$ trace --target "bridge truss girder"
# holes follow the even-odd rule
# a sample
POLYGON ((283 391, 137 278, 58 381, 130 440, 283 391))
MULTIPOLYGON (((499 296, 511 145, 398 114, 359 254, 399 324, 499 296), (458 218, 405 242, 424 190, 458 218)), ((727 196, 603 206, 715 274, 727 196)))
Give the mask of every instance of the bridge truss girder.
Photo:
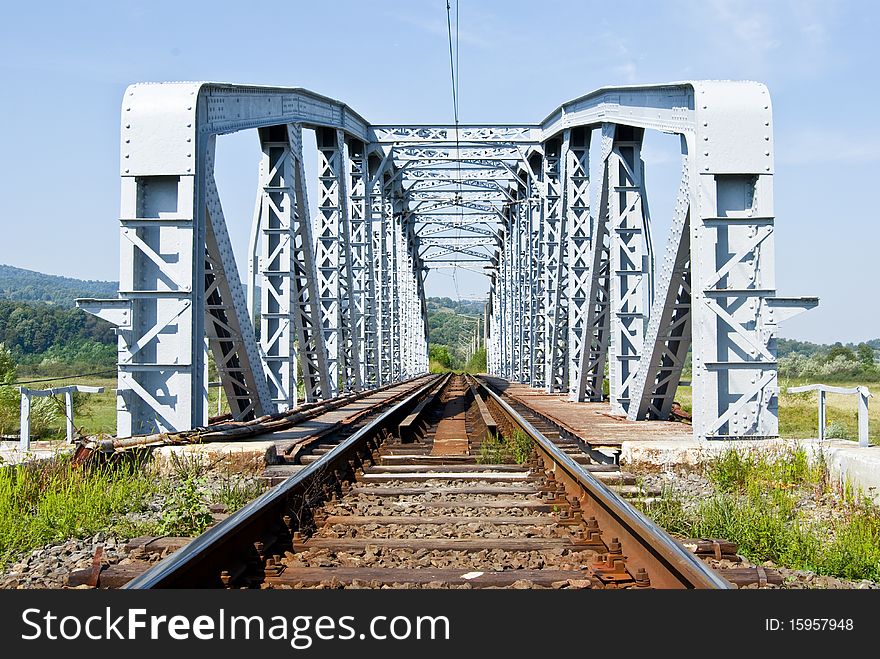
POLYGON ((553 392, 567 393, 575 401, 601 401, 607 380, 612 411, 634 419, 668 418, 689 347, 693 347, 694 435, 701 438, 760 437, 777 435, 775 337, 779 321, 817 304, 816 298, 776 298, 773 278, 772 131, 769 95, 762 84, 734 82, 702 82, 677 85, 600 90, 565 105, 544 120, 541 144, 527 152, 540 160, 542 203, 525 214, 540 219, 540 249, 520 251, 520 266, 510 264, 513 243, 522 244, 514 216, 509 217, 503 243, 497 250, 491 275, 487 351, 490 371, 553 392), (679 134, 682 141, 683 175, 664 261, 656 282, 641 147, 642 135, 647 129, 679 134), (603 174, 595 213, 589 210, 589 131, 602 129, 601 156, 603 174), (532 304, 525 310, 517 299, 523 262, 531 275, 532 304))
POLYGON ((694 433, 698 437, 772 436, 777 433, 775 339, 779 321, 817 303, 816 298, 776 298, 773 269, 772 122, 768 90, 756 82, 697 82, 602 89, 565 104, 537 125, 373 126, 340 102, 299 89, 207 84, 134 85, 126 91, 123 120, 120 296, 112 301, 82 300, 80 306, 118 325, 118 434, 190 429, 207 422, 207 351, 212 351, 234 417, 244 418, 296 405, 299 374, 308 400, 381 385, 425 372, 428 365, 424 273, 456 262, 485 271, 491 281, 484 333, 489 371, 576 399, 601 401, 607 375, 612 410, 633 419, 667 417, 689 348, 693 350, 694 433), (259 128, 264 156, 249 259, 248 295, 242 292, 212 171, 215 135, 259 128), (656 279, 640 145, 647 129, 679 134, 682 142, 682 180, 663 262, 656 279), (318 213, 309 219, 301 129, 315 129, 318 148, 318 213), (592 131, 600 130, 601 182, 591 188, 589 163, 592 131), (254 336, 257 281, 261 285, 259 346, 254 336))
POLYGON ((208 350, 212 351, 233 417, 243 419, 297 406, 298 377, 308 400, 330 397, 341 389, 353 389, 381 384, 427 371, 425 308, 416 239, 402 240, 402 207, 396 217, 384 196, 384 178, 394 177, 394 163, 386 163, 385 172, 367 172, 369 155, 383 162, 385 154, 366 122, 342 103, 303 90, 226 85, 173 83, 131 86, 126 92, 123 117, 120 296, 113 300, 80 300, 81 307, 116 324, 118 337, 117 433, 121 436, 188 429, 207 424, 208 350), (264 152, 248 262, 248 293, 243 293, 212 172, 215 135, 258 128, 264 152), (317 130, 321 165, 319 210, 313 234, 307 197, 301 133, 303 127, 317 130), (405 284, 409 306, 388 303, 394 287, 375 286, 379 266, 387 282, 405 284), (408 342, 406 349, 392 348, 394 332, 402 332, 408 342), (386 248, 389 235, 397 245, 376 256, 373 247, 386 248), (260 342, 255 338, 253 317, 259 315, 260 342), (382 195, 378 204, 372 200, 377 188, 382 195), (382 352, 386 363, 372 357, 382 352), (256 289, 261 291, 258 311, 256 289))

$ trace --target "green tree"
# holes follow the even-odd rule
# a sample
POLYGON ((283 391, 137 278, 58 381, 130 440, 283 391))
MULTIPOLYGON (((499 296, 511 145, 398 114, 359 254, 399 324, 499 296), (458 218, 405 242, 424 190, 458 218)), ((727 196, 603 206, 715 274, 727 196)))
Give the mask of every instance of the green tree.
POLYGON ((485 373, 487 370, 487 354, 485 348, 480 348, 470 358, 465 368, 468 373, 485 373))
POLYGON ((874 364, 874 351, 870 346, 865 343, 860 343, 857 348, 857 353, 858 361, 862 363, 867 368, 873 368, 874 364))
POLYGON ((836 342, 830 349, 827 356, 828 361, 832 361, 841 356, 845 361, 856 361, 856 357, 852 350, 838 342, 836 342))
POLYGON ((16 364, 12 353, 4 344, 0 342, 0 434, 12 434, 18 428, 20 405, 20 394, 13 385, 16 378, 16 364))
POLYGON ((16 376, 16 364, 13 356, 10 350, 2 343, 0 343, 0 385, 10 386, 15 382, 16 376))
POLYGON ((429 356, 430 360, 434 361, 446 368, 452 368, 453 364, 453 358, 449 351, 448 347, 444 345, 431 345, 429 351, 429 356))

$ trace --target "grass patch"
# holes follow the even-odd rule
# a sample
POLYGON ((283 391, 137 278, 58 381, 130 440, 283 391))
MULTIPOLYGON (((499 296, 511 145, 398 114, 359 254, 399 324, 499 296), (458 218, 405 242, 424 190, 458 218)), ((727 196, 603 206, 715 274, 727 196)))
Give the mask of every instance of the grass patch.
POLYGON ((234 476, 228 475, 220 482, 218 490, 215 497, 217 502, 225 505, 229 513, 235 512, 254 499, 261 495, 267 489, 267 485, 259 481, 248 479, 244 479, 234 476))
POLYGON ((198 456, 171 453, 170 460, 172 474, 164 489, 166 498, 157 532, 163 535, 195 537, 205 531, 214 521, 208 503, 222 503, 228 513, 234 512, 264 492, 267 486, 264 482, 242 477, 228 469, 224 476, 210 486, 207 476, 210 466, 198 456))
POLYGON ((124 518, 126 513, 145 511, 149 498, 158 490, 155 480, 138 464, 94 465, 80 468, 74 467, 68 457, 58 457, 53 460, 25 465, 0 467, 0 565, 4 565, 16 556, 40 546, 73 537, 83 538, 107 530, 127 536, 150 533, 154 528, 139 527, 124 518))
POLYGON ((204 480, 191 475, 171 489, 166 500, 158 527, 159 535, 178 536, 197 536, 210 526, 213 521, 212 515, 208 508, 203 492, 204 480))
POLYGON ((641 508, 670 533, 684 537, 709 537, 729 539, 738 543, 740 553, 755 562, 772 561, 778 565, 845 579, 866 579, 880 581, 880 510, 846 487, 837 492, 838 510, 843 512, 831 520, 816 521, 808 517, 800 507, 804 497, 820 497, 832 491, 825 465, 819 461, 810 461, 804 449, 793 449, 777 456, 729 451, 713 461, 706 470, 706 476, 718 489, 714 496, 690 506, 675 491, 664 489, 659 499, 641 508))
POLYGON ((785 489, 794 486, 813 486, 821 490, 827 487, 827 471, 822 460, 811 460, 803 447, 793 447, 776 454, 754 451, 741 452, 734 450, 728 450, 709 464, 706 471, 706 476, 720 491, 733 492, 766 491, 770 489, 785 489))
POLYGON ((532 451, 532 439, 521 430, 515 430, 513 434, 509 436, 490 435, 481 443, 480 452, 476 460, 478 464, 508 464, 513 463, 522 464, 527 461, 532 451))

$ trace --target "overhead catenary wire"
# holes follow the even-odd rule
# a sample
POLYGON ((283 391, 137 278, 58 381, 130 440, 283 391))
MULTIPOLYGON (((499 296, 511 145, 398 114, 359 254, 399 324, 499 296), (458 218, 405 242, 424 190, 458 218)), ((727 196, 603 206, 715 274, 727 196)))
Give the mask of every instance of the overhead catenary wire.
MULTIPOLYGON (((459 78, 460 74, 459 59, 459 0, 456 0, 455 19, 455 37, 453 42, 451 11, 451 1, 447 0, 446 4, 447 16, 447 27, 453 108, 456 162, 457 172, 457 188, 456 203, 458 207, 461 223, 464 219, 462 200, 463 196, 462 189, 462 173, 461 164, 459 120, 459 78)), ((458 264, 454 262, 452 275, 457 304, 460 300, 460 295, 457 278, 458 264)), ((461 238, 461 227, 456 226, 456 238, 461 238)))
POLYGON ((19 381, 11 383, 10 386, 15 386, 55 381, 79 379, 93 376, 113 374, 117 373, 117 369, 65 376, 50 377, 26 381, 19 381))

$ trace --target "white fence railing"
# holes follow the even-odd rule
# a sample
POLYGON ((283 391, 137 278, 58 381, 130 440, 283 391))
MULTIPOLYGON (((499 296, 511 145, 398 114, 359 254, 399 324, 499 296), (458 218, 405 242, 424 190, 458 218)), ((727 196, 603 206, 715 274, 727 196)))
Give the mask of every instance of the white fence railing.
POLYGON ((73 443, 75 429, 73 417, 73 392, 94 393, 103 393, 104 387, 99 387, 76 385, 70 385, 63 387, 39 390, 19 387, 21 395, 20 422, 21 428, 19 450, 28 451, 30 447, 30 423, 31 397, 38 397, 59 395, 63 394, 65 398, 66 422, 66 437, 68 443, 73 443))
POLYGON ((837 387, 820 384, 808 385, 788 388, 786 392, 791 393, 814 391, 819 391, 818 412, 819 439, 824 441, 826 429, 826 393, 846 394, 859 396, 858 405, 858 424, 859 446, 864 447, 869 446, 868 398, 872 396, 867 387, 861 386, 850 388, 837 387))

